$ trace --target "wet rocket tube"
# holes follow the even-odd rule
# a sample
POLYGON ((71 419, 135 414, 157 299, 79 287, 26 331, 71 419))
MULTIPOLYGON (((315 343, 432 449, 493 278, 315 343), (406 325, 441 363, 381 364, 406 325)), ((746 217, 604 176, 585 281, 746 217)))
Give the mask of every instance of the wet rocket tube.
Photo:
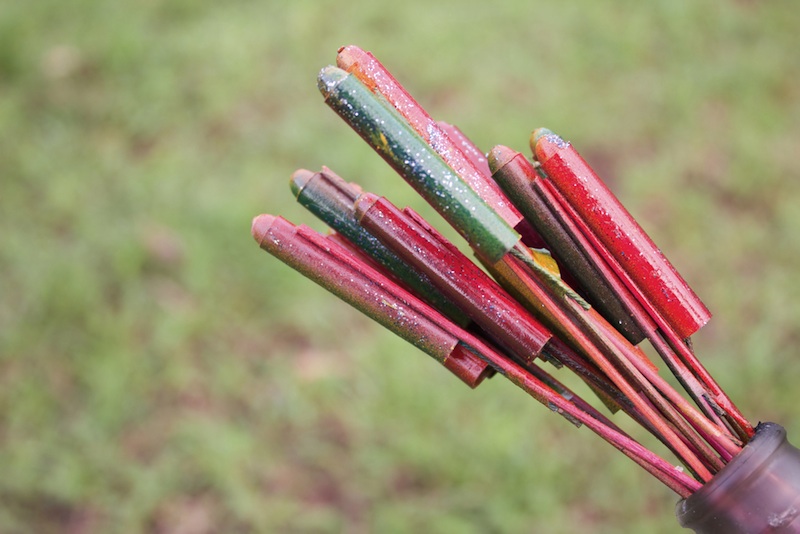
POLYGON ((425 275, 413 269, 409 266, 358 223, 355 213, 354 203, 362 191, 358 185, 349 183, 325 166, 321 171, 316 173, 303 169, 297 170, 292 176, 290 184, 297 201, 353 245, 382 266, 416 295, 421 297, 459 325, 464 326, 469 322, 469 318, 439 292, 425 275))
POLYGON ((546 177, 586 223, 636 287, 632 291, 641 293, 682 339, 688 338, 709 321, 711 314, 702 302, 631 215, 579 154, 571 144, 549 130, 542 128, 535 131, 531 137, 531 148, 546 177))
MULTIPOLYGON (((512 227, 516 228, 523 219, 520 213, 506 198, 500 189, 478 165, 478 155, 474 146, 457 128, 437 122, 424 109, 377 59, 371 53, 353 45, 340 48, 337 57, 337 65, 359 79, 368 89, 384 98, 407 122, 413 129, 454 171, 471 188, 512 227)), ((483 158, 484 168, 487 161, 483 158)))
POLYGON ((385 199, 372 194, 363 194, 356 204, 356 215, 363 226, 414 268, 426 274, 441 292, 462 310, 496 342, 524 362, 533 362, 553 335, 536 320, 492 279, 452 245, 439 239, 414 216, 400 210, 385 199))
POLYGON ((437 360, 469 386, 473 388, 494 371, 489 364, 465 348, 457 334, 463 330, 431 307, 366 263, 334 240, 325 237, 305 226, 296 226, 281 217, 260 214, 253 220, 252 233, 259 246, 279 259, 437 360))
POLYGON ((624 302, 620 298, 630 294, 613 272, 609 270, 588 243, 569 228, 566 216, 535 184, 541 179, 533 166, 522 154, 499 144, 490 151, 489 161, 494 178, 543 238, 547 247, 561 265, 569 265, 572 273, 592 305, 633 344, 638 344, 645 336, 632 314, 633 297, 624 302))
POLYGON ((411 128, 405 119, 381 97, 374 94, 354 76, 339 68, 330 66, 323 69, 318 76, 318 86, 328 105, 338 114, 450 223, 470 244, 478 254, 492 262, 497 262, 520 242, 521 236, 461 178, 421 136, 411 128))
POLYGON ((486 155, 476 146, 474 142, 470 139, 456 126, 443 121, 438 121, 437 124, 465 155, 479 172, 488 178, 491 178, 491 172, 486 155))

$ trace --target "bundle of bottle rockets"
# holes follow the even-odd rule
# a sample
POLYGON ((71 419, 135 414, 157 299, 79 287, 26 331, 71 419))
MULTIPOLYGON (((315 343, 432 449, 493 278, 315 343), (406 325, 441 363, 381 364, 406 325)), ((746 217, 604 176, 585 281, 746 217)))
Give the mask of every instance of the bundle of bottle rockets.
POLYGON ((710 312, 644 231, 571 144, 547 129, 535 129, 530 139, 532 158, 505 146, 494 146, 486 156, 457 127, 433 120, 373 55, 353 45, 338 50, 337 65, 321 69, 317 83, 326 103, 403 178, 466 240, 481 268, 412 209, 398 207, 323 168, 318 173, 300 169, 291 177, 291 188, 298 201, 333 230, 325 235, 277 216, 259 215, 253 221, 252 234, 261 247, 436 359, 471 388, 494 374, 503 376, 538 401, 576 425, 590 429, 684 498, 695 492, 737 455, 755 431, 695 356, 689 338, 710 320, 710 312), (611 420, 622 411, 663 443, 678 459, 678 466, 641 445, 611 420), (589 387, 583 399, 554 376, 571 370, 589 387), (662 360, 656 365, 639 346, 647 340, 662 360), (659 373, 662 367, 672 373, 684 392, 680 392, 659 373))

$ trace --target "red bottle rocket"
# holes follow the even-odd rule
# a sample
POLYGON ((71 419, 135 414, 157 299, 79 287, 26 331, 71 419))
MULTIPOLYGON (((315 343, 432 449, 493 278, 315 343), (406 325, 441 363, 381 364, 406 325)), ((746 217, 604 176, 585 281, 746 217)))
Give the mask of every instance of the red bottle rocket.
POLYGON ((619 274, 623 280, 628 279, 634 286, 631 290, 644 296, 652 307, 672 328, 683 339, 688 338, 709 321, 711 315, 706 307, 646 233, 570 143, 548 130, 543 128, 535 131, 531 138, 531 147, 547 178, 588 226, 624 272, 619 274))

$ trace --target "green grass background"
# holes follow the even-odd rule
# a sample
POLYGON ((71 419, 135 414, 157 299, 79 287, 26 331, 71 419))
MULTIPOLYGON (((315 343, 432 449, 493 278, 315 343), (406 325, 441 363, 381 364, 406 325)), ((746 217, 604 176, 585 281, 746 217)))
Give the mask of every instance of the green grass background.
POLYGON ((680 531, 673 517, 675 495, 585 429, 576 429, 497 377, 471 392, 436 364, 261 251, 249 236, 250 218, 265 211, 320 228, 292 199, 287 180, 294 168, 329 166, 346 178, 425 212, 420 199, 325 106, 316 89, 316 71, 334 60, 338 46, 354 43, 374 52, 434 116, 457 124, 485 150, 498 142, 525 151, 530 130, 545 125, 570 138, 613 188, 716 314, 694 340, 702 359, 750 419, 781 421, 800 444, 798 397, 800 320, 800 160, 800 9, 791 1, 495 2, 165 1, 4 1, 0 16, 0 533, 144 532, 194 534, 215 532, 648 533, 680 531))

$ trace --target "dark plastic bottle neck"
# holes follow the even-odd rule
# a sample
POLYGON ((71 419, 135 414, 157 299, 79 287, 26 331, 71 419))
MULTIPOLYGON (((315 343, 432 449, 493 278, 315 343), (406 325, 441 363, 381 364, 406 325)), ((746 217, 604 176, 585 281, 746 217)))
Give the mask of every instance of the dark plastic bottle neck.
POLYGON ((800 533, 800 452, 787 441, 786 430, 776 423, 763 423, 758 425, 755 435, 742 451, 710 481, 688 498, 679 502, 676 511, 678 521, 682 526, 693 530, 698 534, 800 533))

